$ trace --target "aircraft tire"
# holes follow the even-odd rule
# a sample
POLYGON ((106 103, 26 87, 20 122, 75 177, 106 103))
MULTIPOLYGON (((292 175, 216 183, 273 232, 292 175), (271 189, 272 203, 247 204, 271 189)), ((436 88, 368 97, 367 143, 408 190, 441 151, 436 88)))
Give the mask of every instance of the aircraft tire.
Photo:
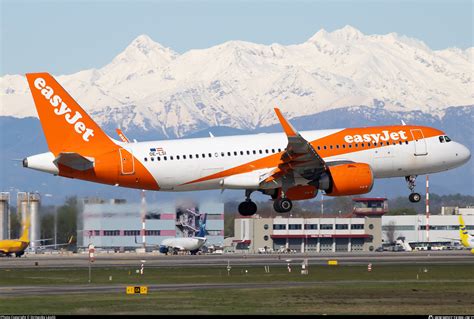
POLYGON ((292 207, 292 201, 286 198, 279 198, 281 199, 276 199, 274 202, 274 210, 279 213, 287 213, 291 211, 292 207))
POLYGON ((421 195, 418 193, 413 193, 409 195, 409 198, 410 202, 415 203, 419 202, 421 199, 421 195))

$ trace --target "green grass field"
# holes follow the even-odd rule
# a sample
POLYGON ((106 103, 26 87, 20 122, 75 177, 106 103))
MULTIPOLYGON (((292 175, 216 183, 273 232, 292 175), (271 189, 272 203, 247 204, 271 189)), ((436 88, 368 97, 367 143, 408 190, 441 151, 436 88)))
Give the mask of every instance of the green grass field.
MULTIPOLYGON (((83 294, 71 293, 58 295, 18 296, 0 296, 0 314, 474 314, 474 271, 470 265, 454 265, 380 266, 374 265, 370 273, 365 266, 311 266, 308 275, 301 275, 296 266, 290 274, 284 266, 270 267, 270 273, 265 273, 264 267, 233 267, 228 276, 225 267, 171 268, 145 268, 144 276, 137 274, 135 268, 92 268, 92 285, 118 284, 123 286, 123 293, 83 294), (130 285, 204 283, 237 283, 296 282, 309 281, 317 283, 303 287, 216 289, 165 291, 150 290, 148 295, 125 295, 125 286, 130 285)), ((0 286, 88 285, 88 269, 33 269, 0 269, 0 286)))

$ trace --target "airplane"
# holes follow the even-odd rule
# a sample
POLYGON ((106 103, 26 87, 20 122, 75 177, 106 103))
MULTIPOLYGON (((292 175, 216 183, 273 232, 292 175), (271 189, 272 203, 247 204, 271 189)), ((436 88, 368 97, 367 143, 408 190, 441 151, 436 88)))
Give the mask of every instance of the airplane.
POLYGON ((207 215, 205 213, 204 217, 204 221, 200 221, 200 225, 195 237, 182 237, 168 238, 163 240, 159 248, 159 252, 167 254, 171 250, 175 255, 179 251, 188 251, 195 255, 199 250, 203 246, 207 240, 206 235, 206 219, 207 215))
POLYGON ((466 227, 466 226, 462 217, 462 215, 459 215, 460 231, 460 241, 463 246, 471 249, 471 253, 474 254, 474 236, 468 233, 466 227))
POLYGON ((23 166, 29 168, 61 176, 123 187, 172 192, 219 189, 245 189, 245 199, 237 209, 242 216, 253 216, 257 211, 257 205, 251 199, 251 193, 258 191, 271 197, 275 212, 288 213, 293 207, 292 201, 310 199, 317 196, 319 190, 330 196, 341 196, 365 194, 371 191, 375 180, 381 178, 404 177, 410 192, 410 202, 420 202, 421 194, 414 192, 417 175, 446 171, 463 165, 470 159, 471 153, 465 146, 450 139, 443 131, 428 126, 402 125, 318 130, 298 132, 276 107, 274 111, 284 131, 279 133, 169 140, 130 143, 116 140, 106 135, 92 119, 49 73, 30 73, 26 75, 47 143, 50 152, 29 156, 23 159, 23 166))
POLYGON ((23 226, 22 234, 19 239, 14 239, 0 240, 0 257, 6 256, 11 257, 13 254, 17 257, 21 257, 30 243, 29 236, 29 229, 30 225, 28 219, 23 226))
MULTIPOLYGON (((5 256, 9 257, 13 255, 17 257, 21 257, 32 241, 29 241, 29 231, 30 223, 28 220, 24 223, 22 234, 19 239, 14 239, 0 240, 0 258, 5 256)), ((70 245, 73 239, 73 236, 71 236, 68 242, 54 245, 55 244, 49 245, 37 245, 34 249, 42 249, 50 247, 58 247, 68 245, 70 245)), ((33 242, 45 240, 43 239, 33 241, 33 242)))

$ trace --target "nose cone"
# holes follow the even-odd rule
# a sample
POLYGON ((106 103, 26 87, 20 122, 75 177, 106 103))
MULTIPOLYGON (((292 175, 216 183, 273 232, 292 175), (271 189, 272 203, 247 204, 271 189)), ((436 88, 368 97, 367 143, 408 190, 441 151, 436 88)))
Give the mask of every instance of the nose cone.
POLYGON ((462 144, 458 144, 457 147, 456 154, 459 165, 462 165, 469 161, 471 157, 471 153, 469 149, 463 145, 462 144))

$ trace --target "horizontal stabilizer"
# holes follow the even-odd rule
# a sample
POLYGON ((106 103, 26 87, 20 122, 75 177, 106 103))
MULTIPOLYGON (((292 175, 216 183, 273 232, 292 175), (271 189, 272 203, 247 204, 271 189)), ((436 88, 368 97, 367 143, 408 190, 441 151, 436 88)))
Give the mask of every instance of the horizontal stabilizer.
POLYGON ((76 170, 83 171, 91 169, 94 167, 94 159, 88 158, 85 157, 77 153, 60 153, 55 159, 53 162, 57 166, 60 164, 71 168, 76 170))

